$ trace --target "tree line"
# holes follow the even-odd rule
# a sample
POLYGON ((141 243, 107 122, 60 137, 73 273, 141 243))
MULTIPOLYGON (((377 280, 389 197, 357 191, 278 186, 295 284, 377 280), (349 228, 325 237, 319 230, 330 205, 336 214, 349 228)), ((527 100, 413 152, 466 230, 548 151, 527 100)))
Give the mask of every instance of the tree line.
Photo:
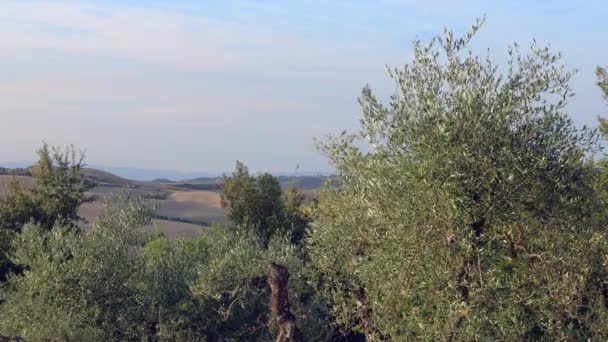
MULTIPOLYGON (((577 127, 567 113, 568 102, 574 95, 569 83, 574 74, 562 64, 561 55, 535 43, 523 52, 517 44, 509 47, 506 65, 498 65, 492 56, 472 53, 467 46, 482 25, 482 19, 460 38, 449 29, 427 42, 415 41, 413 59, 406 65, 388 70, 397 91, 385 102, 366 86, 359 97, 362 114, 360 130, 339 134, 318 145, 329 158, 337 172, 320 191, 315 201, 306 202, 296 188, 282 189, 277 178, 267 173, 254 177, 240 161, 232 174, 225 176, 222 203, 232 223, 203 229, 199 238, 169 240, 161 234, 145 233, 140 227, 149 223, 153 213, 144 201, 123 196, 109 202, 103 215, 93 222, 82 223, 76 212, 85 199, 86 186, 79 175, 83 159, 72 149, 64 150, 41 147, 38 164, 31 170, 36 183, 29 187, 14 183, 7 196, 0 201, 0 335, 36 340, 119 340, 238 341, 242 340, 313 341, 406 341, 410 340, 447 341, 602 341, 608 338, 608 162, 601 150, 608 133, 608 122, 600 118, 598 128, 577 127)), ((608 101, 608 71, 597 67, 597 83, 608 101)))

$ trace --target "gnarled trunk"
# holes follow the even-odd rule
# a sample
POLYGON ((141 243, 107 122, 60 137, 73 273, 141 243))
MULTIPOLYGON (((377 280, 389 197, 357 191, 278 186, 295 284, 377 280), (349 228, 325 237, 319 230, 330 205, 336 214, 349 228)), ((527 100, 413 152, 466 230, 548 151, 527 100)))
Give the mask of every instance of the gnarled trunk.
MULTIPOLYGON (((477 265, 480 279, 480 285, 483 286, 481 264, 478 254, 473 256, 463 256, 461 265, 456 276, 456 287, 460 295, 462 301, 461 306, 452 313, 446 325, 446 335, 445 337, 447 341, 452 341, 456 340, 459 329, 466 318, 469 302, 470 288, 469 288, 471 280, 470 278, 471 268, 477 265)), ((473 233, 471 244, 474 251, 477 251, 479 247, 483 245, 481 238, 486 222, 484 217, 481 217, 468 224, 473 233)))
POLYGON ((364 334, 366 342, 372 342, 376 340, 375 333, 373 326, 372 319, 372 311, 369 305, 364 289, 360 287, 357 297, 357 316, 363 329, 364 334))
POLYGON ((271 296, 270 309, 271 313, 270 320, 270 325, 276 324, 279 329, 279 335, 276 342, 301 342, 306 341, 296 325, 296 317, 291 313, 289 305, 288 286, 289 273, 287 267, 273 263, 272 262, 267 281, 271 291, 271 296))

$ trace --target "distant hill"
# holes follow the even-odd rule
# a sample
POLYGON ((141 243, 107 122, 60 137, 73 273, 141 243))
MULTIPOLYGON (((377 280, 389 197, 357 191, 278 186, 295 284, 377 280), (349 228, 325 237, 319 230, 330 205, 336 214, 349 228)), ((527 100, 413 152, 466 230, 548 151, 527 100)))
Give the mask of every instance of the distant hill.
MULTIPOLYGON (((144 197, 148 199, 152 205, 156 207, 154 225, 148 229, 158 229, 170 237, 176 237, 183 233, 189 236, 197 236, 201 226, 206 226, 215 222, 223 223, 229 221, 221 204, 221 192, 224 186, 222 177, 200 177, 184 181, 178 182, 165 178, 156 179, 152 181, 133 180, 110 172, 94 168, 87 167, 82 170, 85 181, 91 186, 87 192, 93 202, 84 203, 80 210, 80 215, 90 222, 102 212, 104 207, 103 202, 107 199, 127 191, 134 198, 144 197)), ((297 187, 308 201, 317 197, 316 190, 330 177, 324 176, 300 176, 278 175, 282 187, 293 186, 297 187)), ((31 185, 35 182, 27 167, 15 168, 0 167, 0 198, 6 195, 10 185, 14 180, 26 185, 31 185)))
POLYGON ((204 184, 219 183, 223 182, 223 177, 201 177, 190 179, 185 179, 180 181, 179 183, 183 183, 204 184))
MULTIPOLYGON (((293 176, 281 175, 277 177, 280 183, 283 188, 290 186, 293 186, 300 189, 315 189, 321 187, 325 181, 331 179, 333 176, 318 175, 314 176, 293 176)), ((223 177, 201 177, 199 178, 191 179, 178 182, 173 182, 172 185, 179 187, 200 190, 208 190, 215 191, 223 189, 223 177)))
MULTIPOLYGON (((185 172, 167 169, 149 169, 133 167, 121 167, 98 165, 86 165, 88 169, 96 170, 108 173, 125 180, 140 181, 145 181, 159 183, 170 183, 174 182, 185 183, 216 183, 222 179, 222 173, 198 172, 185 172)), ((273 175, 282 179, 294 178, 311 180, 319 178, 327 178, 333 176, 328 173, 299 171, 296 175, 286 172, 271 172, 273 175)), ((25 162, 0 162, 0 174, 5 170, 28 169, 35 162, 25 162)), ((255 175, 260 172, 254 172, 255 175)))
POLYGON ((151 182, 158 183, 175 183, 175 181, 164 178, 160 178, 162 179, 157 179, 151 180, 151 182))
POLYGON ((189 179, 201 177, 210 177, 214 175, 206 172, 184 172, 173 170, 139 169, 141 168, 123 167, 118 167, 91 165, 92 168, 103 170, 124 178, 139 181, 152 181, 156 182, 160 180, 164 183, 174 181, 180 181, 185 179, 189 179))
POLYGON ((92 181, 99 185, 111 186, 132 187, 137 185, 136 182, 116 175, 112 173, 105 171, 97 169, 89 168, 84 168, 83 172, 85 179, 92 181))
POLYGON ((0 175, 4 175, 23 176, 31 176, 31 172, 30 168, 24 168, 18 167, 20 168, 14 168, 0 167, 0 175))
MULTIPOLYGON (((90 168, 104 171, 126 179, 140 181, 154 181, 158 180, 179 181, 186 179, 190 179, 202 177, 208 177, 217 176, 217 174, 213 174, 206 172, 184 172, 173 170, 149 169, 129 167, 119 167, 99 165, 86 165, 90 168)), ((25 169, 35 163, 33 162, 25 162, 0 162, 0 168, 11 169, 25 169)))
POLYGON ((320 187, 328 180, 332 178, 332 176, 280 176, 278 177, 282 187, 293 186, 299 189, 316 189, 320 187))
POLYGON ((33 162, 26 162, 22 161, 20 162, 0 162, 0 167, 11 169, 22 168, 27 168, 33 164, 33 162))
MULTIPOLYGON (((147 180, 142 180, 141 177, 137 178, 133 178, 122 176, 125 172, 119 174, 99 168, 87 167, 82 170, 86 181, 99 186, 110 187, 133 188, 143 188, 159 190, 192 190, 221 191, 223 188, 223 178, 220 176, 204 176, 179 180, 164 177, 147 180)), ((290 186, 294 186, 304 190, 320 188, 326 181, 334 176, 322 175, 291 175, 279 174, 277 176, 283 188, 290 186)), ((0 175, 6 175, 31 176, 30 168, 24 163, 14 163, 9 167, 0 166, 0 175)), ((143 172, 152 175, 157 171, 151 170, 143 170, 132 168, 117 168, 120 170, 132 170, 132 172, 143 172)), ((173 175, 187 175, 175 171, 173 175)), ((158 171, 161 173, 166 171, 158 171)), ((167 171, 170 173, 174 171, 167 171)))
MULTIPOLYGON (((193 183, 200 184, 204 183, 211 184, 221 182, 222 178, 222 174, 218 173, 200 172, 184 172, 173 170, 144 169, 128 167, 118 167, 91 165, 90 168, 106 171, 120 177, 131 180, 142 181, 147 181, 159 183, 193 183)), ((298 172, 298 176, 290 173, 276 173, 272 172, 272 174, 282 179, 295 178, 310 181, 314 179, 327 178, 332 176, 330 174, 313 172, 298 172)))

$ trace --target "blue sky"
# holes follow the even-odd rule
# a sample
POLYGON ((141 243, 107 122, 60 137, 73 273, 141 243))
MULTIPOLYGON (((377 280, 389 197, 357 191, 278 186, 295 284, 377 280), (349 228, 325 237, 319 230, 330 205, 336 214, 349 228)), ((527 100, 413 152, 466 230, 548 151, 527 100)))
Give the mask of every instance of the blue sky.
POLYGON ((595 125, 597 116, 608 111, 594 83, 594 66, 608 64, 607 1, 523 0, 486 1, 308 0, 209 1, 166 0, 76 1, 0 0, 0 145, 0 162, 30 160, 42 140, 59 145, 72 144, 86 150, 90 164, 190 171, 220 172, 230 170, 238 158, 257 171, 289 172, 299 165, 303 171, 330 171, 326 158, 314 149, 313 138, 357 127, 359 113, 356 99, 362 86, 369 82, 382 96, 390 95, 391 84, 385 73, 386 65, 397 66, 410 61, 412 40, 430 38, 448 25, 460 33, 479 16, 486 14, 486 23, 472 46, 476 49, 490 48, 498 63, 505 59, 507 45, 515 41, 525 45, 535 38, 542 44, 550 43, 552 48, 563 52, 567 66, 580 70, 572 84, 578 95, 568 108, 578 124, 595 125))

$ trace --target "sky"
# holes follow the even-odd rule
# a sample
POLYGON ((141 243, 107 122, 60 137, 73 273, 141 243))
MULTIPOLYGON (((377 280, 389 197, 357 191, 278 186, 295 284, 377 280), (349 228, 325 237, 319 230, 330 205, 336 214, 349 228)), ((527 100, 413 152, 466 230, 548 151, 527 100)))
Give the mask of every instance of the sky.
POLYGON ((553 50, 562 51, 567 67, 579 70, 571 85, 577 93, 568 109, 577 124, 596 126, 597 116, 608 111, 595 84, 595 66, 608 64, 608 1, 535 0, 464 1, 441 0, 297 0, 165 0, 78 1, 0 0, 0 163, 34 160, 36 148, 44 141, 54 145, 73 145, 87 153, 87 163, 99 165, 192 171, 223 172, 233 168, 235 160, 243 160, 254 171, 287 172, 295 170, 327 172, 332 170, 325 157, 314 148, 314 137, 322 140, 329 134, 357 128, 360 115, 357 98, 363 85, 368 84, 385 98, 393 89, 385 67, 403 65, 411 59, 413 39, 429 39, 447 26, 462 34, 478 17, 485 15, 486 23, 473 42, 473 49, 489 49, 499 63, 505 59, 508 44, 515 42, 525 46, 534 38, 541 44, 550 44, 553 50))

